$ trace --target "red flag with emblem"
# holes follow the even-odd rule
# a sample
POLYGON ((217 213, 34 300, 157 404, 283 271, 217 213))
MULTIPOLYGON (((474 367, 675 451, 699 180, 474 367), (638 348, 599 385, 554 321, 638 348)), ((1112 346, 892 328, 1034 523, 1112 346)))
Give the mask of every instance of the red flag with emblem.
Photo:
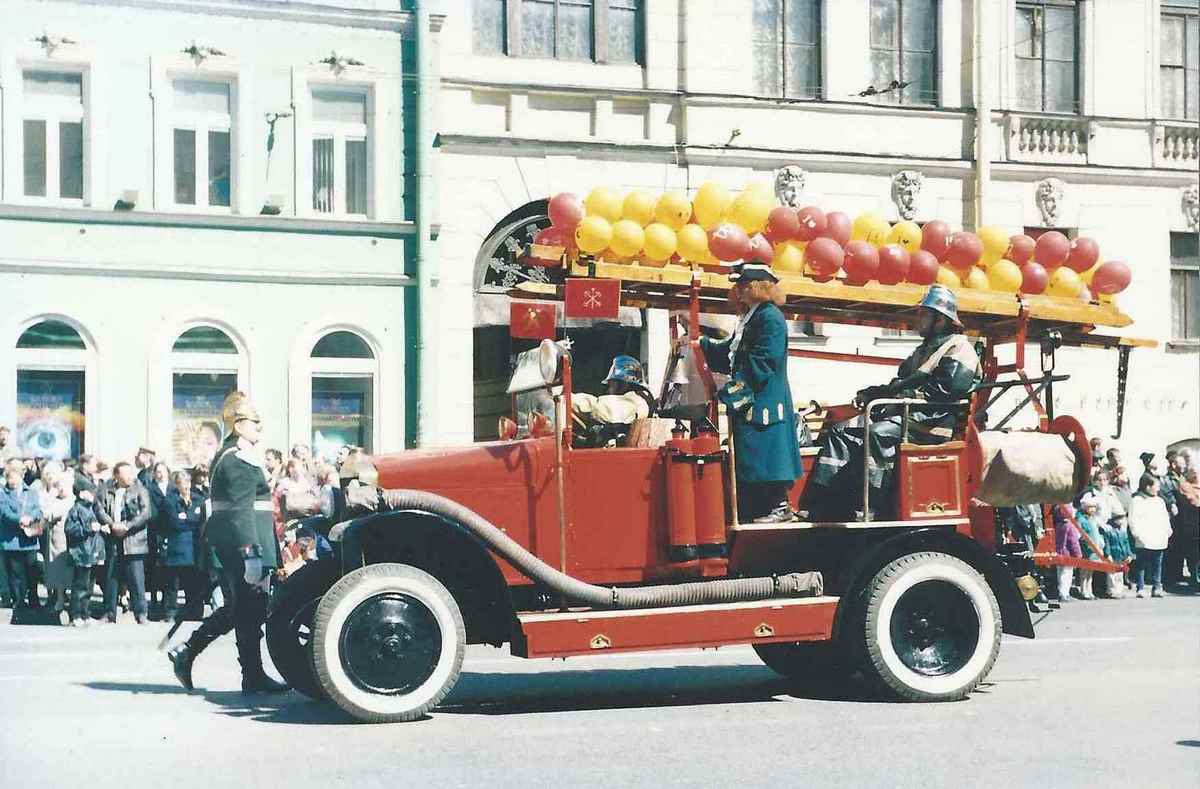
POLYGON ((581 278, 573 278, 566 281, 565 294, 564 317, 614 320, 618 318, 620 302, 620 282, 616 280, 608 280, 581 278))
POLYGON ((538 339, 554 339, 556 335, 556 311, 554 303, 538 303, 514 301, 510 303, 510 336, 515 338, 538 339))

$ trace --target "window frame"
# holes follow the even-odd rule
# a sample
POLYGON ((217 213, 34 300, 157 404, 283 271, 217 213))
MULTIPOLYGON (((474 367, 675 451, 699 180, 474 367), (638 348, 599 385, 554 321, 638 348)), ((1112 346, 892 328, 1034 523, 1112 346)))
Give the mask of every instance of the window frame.
MULTIPOLYGON (((780 9, 778 25, 775 32, 774 48, 776 49, 776 64, 780 70, 780 89, 778 93, 764 91, 759 83, 754 85, 755 94, 769 98, 780 98, 798 101, 821 101, 826 99, 823 37, 821 33, 825 19, 825 0, 778 0, 780 9), (815 96, 789 95, 787 84, 788 51, 789 43, 786 36, 788 5, 794 2, 815 2, 816 21, 818 32, 817 39, 811 47, 815 51, 817 68, 817 79, 815 96)), ((755 32, 752 25, 752 50, 755 32)), ((794 46, 809 46, 806 44, 794 46)))
POLYGON ((375 451, 380 444, 380 351, 372 340, 360 330, 340 324, 327 327, 313 334, 307 347, 305 376, 307 395, 306 412, 308 416, 308 425, 306 443, 314 443, 313 382, 315 378, 367 380, 370 394, 369 434, 370 446, 364 447, 368 452, 375 451), (313 352, 319 342, 327 336, 339 332, 346 332, 354 335, 363 342, 371 354, 371 358, 313 356, 313 352))
POLYGON ((235 200, 237 173, 235 139, 237 78, 219 75, 190 75, 168 74, 171 102, 170 118, 168 124, 170 146, 170 205, 174 210, 224 214, 232 212, 235 200), (176 102, 176 82, 201 82, 227 85, 229 92, 229 108, 227 113, 204 112, 180 109, 176 102), (208 136, 210 132, 225 132, 229 138, 229 205, 212 205, 209 200, 209 178, 210 150, 208 136), (177 201, 177 184, 178 174, 175 170, 175 133, 180 130, 192 131, 194 135, 194 157, 195 203, 181 203, 177 201))
POLYGON ((90 140, 89 117, 90 69, 86 67, 46 62, 18 64, 17 79, 21 87, 20 109, 16 112, 19 157, 17 191, 21 200, 31 203, 81 207, 87 204, 89 197, 88 167, 90 140), (25 147, 24 126, 26 121, 43 121, 45 125, 45 195, 26 194, 24 177, 25 147), (61 100, 30 97, 24 90, 25 74, 31 72, 78 75, 80 79, 80 100, 77 107, 61 100), (62 123, 79 123, 81 128, 80 170, 81 197, 61 197, 61 127, 62 123))
POLYGON ((371 190, 373 162, 371 154, 371 136, 373 113, 372 89, 368 86, 315 83, 310 83, 308 99, 309 111, 309 141, 310 173, 315 162, 314 143, 320 139, 332 139, 334 152, 332 211, 320 211, 315 204, 316 182, 311 183, 308 204, 315 216, 340 218, 365 219, 372 215, 371 190), (364 120, 361 124, 344 121, 324 121, 315 119, 315 93, 336 90, 340 92, 361 94, 364 101, 364 120), (347 142, 363 142, 366 150, 366 167, 363 175, 367 190, 363 213, 350 213, 347 209, 347 198, 346 146, 347 142))
POLYGON ((1015 14, 1013 18, 1013 67, 1015 73, 1017 62, 1022 59, 1031 60, 1018 54, 1020 42, 1016 41, 1016 26, 1018 17, 1022 8, 1037 9, 1043 13, 1046 7, 1070 8, 1074 16, 1072 75, 1073 81, 1074 109, 1069 112, 1046 109, 1046 54, 1045 37, 1046 31, 1044 20, 1041 29, 1041 40, 1038 59, 1040 64, 1040 107, 1034 108, 1024 106, 1021 99, 1019 77, 1015 77, 1013 94, 1018 111, 1033 112, 1066 116, 1077 116, 1083 114, 1082 76, 1081 72, 1082 60, 1082 41, 1081 30, 1083 22, 1082 7, 1078 0, 1017 0, 1014 7, 1015 14))
MULTIPOLYGON (((929 101, 913 101, 905 98, 906 88, 893 93, 885 93, 874 96, 875 104, 899 106, 935 108, 940 106, 942 89, 940 60, 941 56, 942 10, 942 0, 932 0, 934 7, 933 17, 934 23, 932 34, 933 48, 929 53, 932 58, 933 94, 929 101), (890 99, 894 94, 895 100, 890 99)), ((868 1, 868 60, 872 51, 894 52, 898 62, 896 79, 901 82, 905 82, 904 67, 904 56, 906 51, 903 40, 905 0, 894 0, 897 4, 897 45, 895 49, 876 47, 870 43, 871 34, 868 1)), ((869 61, 868 70, 872 70, 869 61)), ((925 50, 911 50, 921 52, 925 50)), ((880 88, 887 86, 874 86, 880 88)))
POLYGON ((502 37, 503 46, 501 53, 483 53, 476 50, 472 32, 471 54, 478 57, 504 57, 528 60, 557 61, 576 63, 592 63, 598 65, 633 66, 644 68, 646 59, 646 0, 636 0, 634 56, 633 61, 613 61, 609 59, 609 28, 610 0, 590 0, 592 13, 592 56, 588 58, 571 58, 558 56, 558 11, 560 0, 544 0, 554 4, 555 14, 554 40, 553 44, 555 55, 548 57, 521 54, 521 13, 523 0, 503 0, 504 31, 502 37))
MULTIPOLYGON (((96 347, 90 333, 78 322, 64 315, 48 313, 30 317, 19 324, 15 333, 10 336, 10 350, 13 359, 11 380, 5 387, 8 400, 12 405, 11 422, 14 432, 17 424, 18 380, 20 372, 68 372, 81 374, 83 382, 83 411, 84 421, 81 444, 82 452, 94 453, 99 443, 99 422, 89 423, 88 414, 98 414, 97 398, 100 387, 100 380, 96 347), (84 344, 84 348, 18 348, 17 344, 26 331, 45 321, 55 321, 65 324, 75 331, 84 344)), ((14 443, 18 438, 14 434, 14 443)))
MULTIPOLYGON (((236 389, 247 392, 249 384, 247 352, 239 337, 226 326, 209 320, 200 320, 186 323, 177 327, 170 341, 166 380, 167 445, 174 451, 175 415, 175 375, 180 374, 213 374, 234 376, 236 389), (174 346, 185 333, 199 327, 210 328, 221 332, 230 342, 236 350, 236 354, 196 351, 175 351, 174 346)), ((172 464, 181 464, 180 459, 172 456, 172 464)))
POLYGON ((1158 89, 1158 98, 1157 115, 1163 119, 1193 122, 1200 120, 1200 117, 1187 117, 1190 92, 1200 92, 1200 78, 1195 82, 1189 84, 1187 76, 1187 53, 1200 45, 1200 41, 1189 41, 1189 19, 1200 19, 1200 9, 1194 6, 1173 5, 1168 2, 1162 2, 1159 9, 1158 45, 1158 68, 1156 74, 1158 89), (1183 44, 1184 59, 1181 65, 1168 65, 1163 62, 1161 38, 1164 20, 1170 16, 1183 20, 1184 35, 1183 44), (1164 109, 1164 105, 1166 97, 1163 73, 1165 69, 1177 69, 1183 72, 1184 91, 1182 116, 1167 115, 1164 109))
MULTIPOLYGON (((1200 311, 1200 256, 1195 258, 1195 262, 1185 263, 1178 263, 1172 249, 1169 260, 1170 314, 1169 342, 1172 346, 1181 347, 1195 347, 1200 346, 1200 332, 1193 336, 1186 334, 1190 315, 1187 284, 1185 279, 1185 293, 1184 297, 1182 323, 1184 330, 1183 336, 1175 336, 1176 314, 1176 306, 1173 292, 1176 272, 1185 272, 1195 275, 1194 286, 1197 292, 1195 297, 1196 309, 1200 311)), ((1170 235, 1173 242, 1175 236, 1195 236, 1195 232, 1180 232, 1172 231, 1170 235)))

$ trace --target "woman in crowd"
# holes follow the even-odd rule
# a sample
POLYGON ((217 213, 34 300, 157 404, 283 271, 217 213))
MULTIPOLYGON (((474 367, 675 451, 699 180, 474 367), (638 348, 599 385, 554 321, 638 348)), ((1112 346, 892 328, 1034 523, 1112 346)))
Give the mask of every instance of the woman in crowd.
MULTIPOLYGON (((1103 541, 1103 546, 1107 555, 1113 562, 1121 563, 1132 557, 1127 534, 1127 512, 1125 500, 1120 496, 1116 487, 1109 484, 1109 475, 1102 469, 1093 470, 1091 486, 1080 497, 1081 506, 1086 507, 1093 503, 1099 511, 1096 518, 1103 541)), ((1124 593, 1124 571, 1117 571, 1106 575, 1106 596, 1119 599, 1124 593)))
POLYGON ((67 589, 71 582, 72 573, 65 532, 65 520, 74 502, 72 491, 74 475, 57 462, 49 462, 43 468, 38 493, 43 515, 45 558, 46 563, 45 582, 48 592, 48 605, 52 606, 56 616, 68 608, 67 589))
POLYGON ((194 498, 191 476, 186 470, 178 470, 171 475, 171 488, 166 497, 166 547, 163 563, 166 576, 166 592, 165 617, 172 620, 177 618, 178 595, 181 587, 185 594, 185 614, 192 615, 203 606, 200 597, 204 591, 197 588, 195 564, 195 537, 204 521, 204 500, 194 498))
MULTIPOLYGON (((1070 504, 1061 504, 1053 506, 1052 515, 1055 530, 1056 550, 1059 555, 1082 558, 1080 543, 1080 530, 1075 521, 1073 509, 1070 504)), ((1073 578, 1073 568, 1069 566, 1057 566, 1058 598, 1060 602, 1067 602, 1071 600, 1070 592, 1073 578)))
POLYGON ((90 623, 90 602, 97 568, 105 563, 106 547, 100 524, 96 517, 94 508, 95 494, 87 489, 81 490, 74 500, 65 520, 64 531, 71 570, 71 596, 68 626, 83 627, 90 623))
POLYGON ((164 615, 163 609, 174 607, 166 604, 166 581, 169 574, 165 569, 164 560, 166 544, 171 527, 167 499, 172 489, 170 467, 164 462, 156 462, 151 470, 151 480, 147 487, 154 513, 149 525, 149 554, 146 561, 146 583, 150 596, 150 611, 153 616, 160 617, 164 615))
POLYGON ((285 469, 285 477, 275 486, 279 494, 284 522, 299 519, 320 513, 320 503, 315 485, 307 476, 303 461, 294 457, 288 460, 285 469))
POLYGON ((1144 584, 1148 581, 1152 588, 1152 597, 1163 597, 1161 574, 1163 553, 1167 546, 1172 530, 1168 513, 1164 502, 1158 494, 1159 481, 1153 474, 1146 473, 1140 478, 1138 491, 1133 497, 1129 517, 1131 534, 1133 538, 1137 557, 1136 579, 1137 597, 1145 598, 1144 584))

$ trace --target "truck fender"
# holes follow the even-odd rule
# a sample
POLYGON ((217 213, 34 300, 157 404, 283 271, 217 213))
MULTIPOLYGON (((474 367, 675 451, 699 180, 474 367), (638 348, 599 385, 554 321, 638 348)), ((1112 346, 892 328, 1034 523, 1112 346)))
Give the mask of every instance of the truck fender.
POLYGON ((426 511, 406 509, 377 512, 334 525, 329 534, 330 541, 339 544, 343 575, 366 565, 381 562, 400 562, 415 566, 437 577, 451 592, 463 613, 470 643, 489 643, 499 645, 509 640, 517 625, 510 590, 494 555, 478 537, 453 520, 426 511))
POLYGON ((856 560, 839 580, 844 600, 836 612, 833 633, 835 639, 839 637, 843 621, 856 607, 864 586, 880 568, 904 554, 922 551, 938 551, 952 555, 968 563, 982 574, 996 596, 1001 612, 1003 633, 1034 639, 1034 630, 1027 606, 1008 567, 998 558, 975 541, 947 528, 930 527, 905 532, 884 540, 873 546, 856 560))

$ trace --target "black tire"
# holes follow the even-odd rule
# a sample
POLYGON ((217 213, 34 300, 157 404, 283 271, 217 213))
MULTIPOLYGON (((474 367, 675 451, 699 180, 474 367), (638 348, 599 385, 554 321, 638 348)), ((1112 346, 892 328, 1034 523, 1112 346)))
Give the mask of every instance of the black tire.
POLYGON ((998 655, 1001 641, 1002 621, 998 603, 985 578, 975 569, 956 557, 941 552, 920 552, 899 557, 880 570, 867 587, 863 618, 858 620, 858 633, 865 657, 862 669, 892 696, 907 701, 951 701, 966 698, 989 673, 998 655))
POLYGON ((759 644, 752 645, 755 652, 767 667, 785 677, 798 680, 834 678, 848 676, 853 672, 851 661, 839 644, 833 641, 818 641, 814 642, 802 642, 759 644))
POLYGON ((266 622, 266 644, 271 660, 285 681, 294 689, 313 699, 324 699, 325 695, 313 668, 311 652, 314 616, 320 598, 337 582, 340 570, 336 561, 309 562, 289 576, 276 591, 270 615, 266 622))
POLYGON ((440 581, 420 569, 403 564, 387 563, 370 565, 346 575, 320 600, 314 621, 313 662, 318 680, 328 698, 357 720, 368 722, 396 722, 420 719, 447 695, 458 679, 465 650, 466 635, 464 621, 455 599, 440 581))

